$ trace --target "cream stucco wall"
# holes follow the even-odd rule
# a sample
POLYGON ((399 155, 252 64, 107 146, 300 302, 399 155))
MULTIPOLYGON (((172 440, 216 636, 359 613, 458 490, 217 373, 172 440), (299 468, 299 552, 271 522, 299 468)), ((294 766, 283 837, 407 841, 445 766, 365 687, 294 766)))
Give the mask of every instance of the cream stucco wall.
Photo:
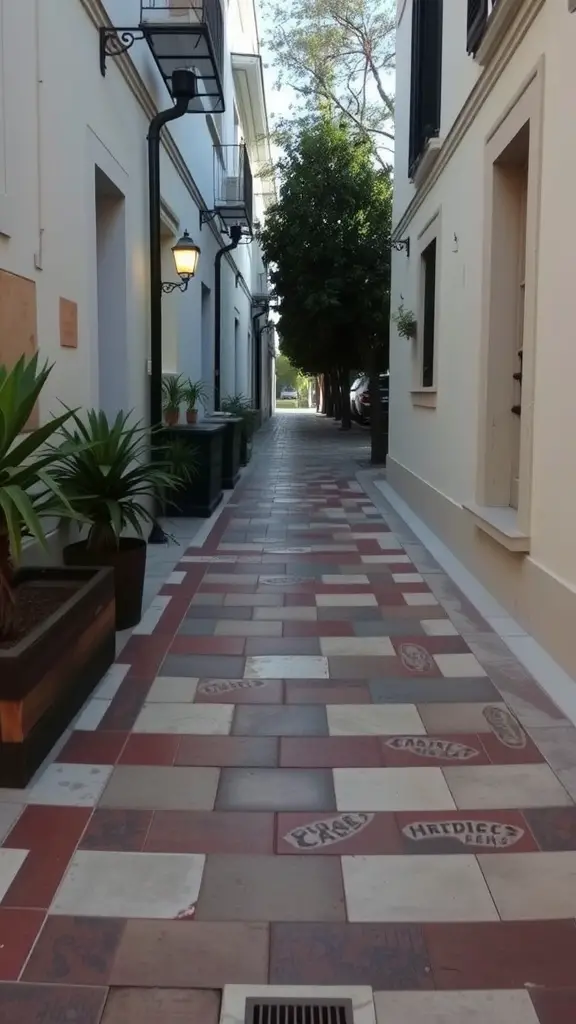
MULTIPOLYGON (((576 411, 573 382, 576 375, 574 267, 576 144, 573 98, 576 93, 576 18, 560 0, 525 0, 522 17, 531 8, 536 15, 516 46, 498 52, 482 71, 466 53, 464 3, 445 0, 442 129, 444 153, 419 194, 406 180, 407 128, 399 125, 396 174, 395 222, 402 237, 411 236, 411 257, 393 253, 392 309, 401 301, 417 312, 419 300, 419 236, 436 214, 440 222, 437 292, 437 395, 431 408, 413 404, 414 345, 392 333, 389 479, 497 593, 508 606, 574 672, 576 660, 571 638, 576 604, 576 411), (534 398, 522 416, 532 421, 533 435, 529 505, 529 553, 512 555, 476 527, 463 506, 478 500, 479 436, 485 404, 481 370, 485 337, 486 270, 484 256, 490 217, 484 206, 486 142, 528 82, 537 73, 542 107, 542 135, 537 233, 534 308, 534 398)), ((409 110, 411 4, 409 0, 398 28, 398 118, 409 110)))

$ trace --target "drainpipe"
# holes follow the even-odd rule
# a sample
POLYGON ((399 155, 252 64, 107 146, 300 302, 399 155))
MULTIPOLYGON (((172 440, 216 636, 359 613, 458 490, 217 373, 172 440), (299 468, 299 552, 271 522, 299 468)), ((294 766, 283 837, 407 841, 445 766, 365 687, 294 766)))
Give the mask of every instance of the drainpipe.
POLYGON ((262 365, 262 332, 259 323, 260 318, 265 314, 266 310, 261 310, 252 317, 253 328, 252 333, 254 349, 254 368, 255 408, 261 410, 262 365))
POLYGON ((241 225, 231 225, 230 230, 231 243, 217 252, 215 259, 215 280, 214 293, 215 297, 214 346, 214 409, 217 413, 220 409, 221 393, 221 377, 220 373, 221 367, 221 266, 224 255, 238 247, 242 232, 241 225))

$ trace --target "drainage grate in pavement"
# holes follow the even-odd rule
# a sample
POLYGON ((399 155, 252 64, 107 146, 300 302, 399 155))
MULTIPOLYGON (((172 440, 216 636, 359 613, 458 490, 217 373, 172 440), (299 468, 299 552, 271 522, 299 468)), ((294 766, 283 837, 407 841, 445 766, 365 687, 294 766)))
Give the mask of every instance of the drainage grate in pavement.
POLYGON ((245 1024, 353 1024, 353 1007, 351 999, 321 999, 315 1000, 292 998, 246 998, 245 1024))

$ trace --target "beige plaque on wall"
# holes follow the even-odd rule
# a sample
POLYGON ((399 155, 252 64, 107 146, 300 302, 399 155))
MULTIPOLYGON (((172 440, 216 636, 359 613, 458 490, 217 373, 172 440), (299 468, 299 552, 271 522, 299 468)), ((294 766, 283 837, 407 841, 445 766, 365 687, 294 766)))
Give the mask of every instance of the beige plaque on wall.
POLYGON ((78 348, 78 308, 77 303, 64 298, 60 298, 60 343, 61 347, 70 348, 78 348))
MULTIPOLYGON (((31 357, 37 352, 37 328, 36 285, 34 281, 0 269, 0 364, 10 367, 23 355, 31 357)), ((36 406, 29 420, 26 429, 33 429, 39 425, 38 409, 36 406)))

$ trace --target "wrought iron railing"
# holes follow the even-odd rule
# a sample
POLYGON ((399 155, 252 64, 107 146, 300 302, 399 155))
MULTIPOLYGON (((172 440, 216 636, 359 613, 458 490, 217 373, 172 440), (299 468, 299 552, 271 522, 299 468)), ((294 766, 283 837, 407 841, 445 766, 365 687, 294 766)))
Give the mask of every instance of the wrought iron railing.
POLYGON ((215 206, 224 222, 240 222, 251 228, 253 220, 253 179, 246 144, 215 146, 214 177, 215 206))
POLYGON ((223 70, 224 30, 221 0, 141 0, 141 24, 146 25, 154 24, 164 28, 173 27, 184 28, 188 22, 191 26, 205 26, 211 41, 214 56, 219 72, 223 70))

